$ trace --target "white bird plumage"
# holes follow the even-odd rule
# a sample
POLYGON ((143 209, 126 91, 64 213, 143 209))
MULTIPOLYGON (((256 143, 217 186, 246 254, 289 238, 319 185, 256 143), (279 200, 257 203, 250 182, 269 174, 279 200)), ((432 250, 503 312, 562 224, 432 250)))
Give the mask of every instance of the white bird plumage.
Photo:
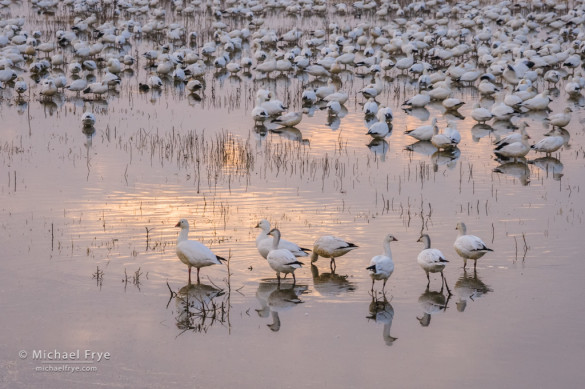
POLYGON ((294 274, 295 270, 302 267, 303 263, 298 261, 294 254, 287 249, 279 248, 280 238, 280 231, 277 229, 272 229, 268 234, 273 237, 272 248, 269 252, 266 258, 271 268, 276 272, 278 281, 280 282, 280 273, 284 273, 286 275, 290 273, 293 277, 293 283, 296 283, 296 278, 294 274))
POLYGON ((398 240, 391 234, 387 234, 383 241, 384 254, 374 256, 371 260, 369 266, 365 269, 370 271, 370 276, 372 279, 372 292, 374 287, 374 282, 377 280, 383 280, 383 285, 382 290, 384 290, 387 281, 394 271, 394 264, 390 247, 390 243, 398 240))
MULTIPOLYGON (((435 133, 435 129, 437 126, 437 118, 433 118, 431 125, 423 125, 411 130, 404 131, 406 132, 404 133, 418 140, 423 141, 430 141, 435 133)), ((437 131, 438 133, 438 128, 437 131)))
POLYGON ((221 264, 221 260, 225 261, 225 259, 214 254, 208 247, 197 241, 188 239, 189 227, 189 223, 186 219, 182 219, 174 226, 181 228, 181 230, 177 239, 176 254, 181 261, 188 266, 189 272, 189 283, 191 283, 191 268, 194 267, 197 269, 197 283, 200 283, 199 276, 200 268, 217 264, 221 264))
MULTIPOLYGON (((272 248, 273 244, 273 238, 268 234, 271 230, 271 225, 269 221, 264 218, 257 223, 256 228, 262 229, 256 239, 256 245, 259 252, 262 257, 267 258, 268 254, 272 248)), ((310 251, 309 249, 300 247, 300 246, 294 243, 284 239, 280 239, 278 249, 286 249, 290 251, 294 255, 297 257, 303 257, 308 256, 306 251, 310 251)))
POLYGON ((487 247, 485 243, 478 237, 474 235, 466 235, 466 226, 463 222, 459 222, 455 228, 460 232, 454 243, 455 251, 464 259, 464 269, 466 266, 468 258, 474 260, 474 270, 478 259, 485 255, 488 252, 493 250, 487 247))
POLYGON ((323 236, 314 241, 313 252, 311 258, 311 262, 316 262, 319 256, 326 258, 331 258, 330 265, 331 269, 335 270, 335 258, 342 256, 354 249, 359 247, 358 246, 334 236, 323 236))
MULTIPOLYGON (((422 234, 416 242, 423 242, 425 248, 417 255, 417 262, 425 272, 428 280, 427 287, 428 289, 430 282, 429 273, 435 273, 440 272, 442 280, 446 286, 446 281, 443 274, 443 271, 449 261, 445 257, 441 251, 437 249, 431 248, 431 242, 428 234, 422 234)), ((449 291, 448 285, 447 290, 449 291)))

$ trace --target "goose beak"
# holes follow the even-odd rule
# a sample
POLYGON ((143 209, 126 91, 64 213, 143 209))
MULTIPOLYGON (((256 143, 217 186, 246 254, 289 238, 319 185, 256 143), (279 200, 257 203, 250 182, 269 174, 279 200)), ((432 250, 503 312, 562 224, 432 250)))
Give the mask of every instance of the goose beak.
POLYGON ((394 236, 392 240, 393 241, 398 241, 398 238, 397 240, 394 236))
POLYGON ((180 227, 180 222, 179 222, 174 226, 176 227, 180 227))
POLYGON ((258 222, 255 227, 256 228, 260 228, 260 224, 258 222))
POLYGON ((418 238, 417 242, 421 242, 422 238, 422 236, 418 238))

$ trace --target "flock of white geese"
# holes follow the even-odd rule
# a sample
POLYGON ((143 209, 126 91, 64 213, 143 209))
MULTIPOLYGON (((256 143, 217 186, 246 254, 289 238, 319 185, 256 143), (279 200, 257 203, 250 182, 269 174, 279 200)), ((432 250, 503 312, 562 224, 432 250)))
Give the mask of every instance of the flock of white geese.
MULTIPOLYGON (((311 263, 316 262, 319 257, 329 258, 331 270, 335 272, 335 259, 340 257, 359 247, 336 236, 327 235, 319 237, 314 243, 312 249, 304 248, 295 243, 281 238, 281 231, 277 228, 272 228, 269 220, 261 219, 255 227, 261 230, 256 239, 256 246, 260 255, 266 260, 271 269, 275 271, 279 284, 282 272, 285 278, 290 273, 293 278, 293 286, 296 282, 295 271, 305 265, 298 258, 308 257, 311 251, 311 263)), ((197 283, 200 283, 199 273, 201 268, 222 263, 225 259, 214 254, 210 249, 200 242, 188 239, 189 223, 187 219, 181 219, 175 226, 181 229, 177 240, 176 251, 178 257, 189 269, 189 285, 191 281, 191 270, 194 266, 197 270, 197 283)), ((455 228, 460 232, 453 245, 455 251, 463 258, 465 270, 468 259, 474 260, 474 271, 478 259, 492 250, 478 237, 467 233, 466 226, 463 222, 459 222, 455 228)), ((383 238, 383 253, 372 258, 367 269, 372 280, 372 293, 376 279, 383 282, 382 291, 384 291, 386 283, 394 271, 394 265, 390 243, 399 240, 390 233, 383 238)), ((417 262, 426 273, 428 289, 430 282, 429 273, 440 273, 442 281, 450 295, 450 290, 443 275, 443 271, 448 261, 439 249, 431 248, 431 242, 428 234, 422 234, 418 240, 424 243, 424 249, 418 254, 417 262)))
MULTIPOLYGON (((551 155, 567 144, 570 136, 567 129, 572 117, 572 108, 548 115, 549 106, 555 97, 572 101, 579 98, 585 85, 582 62, 585 43, 585 6, 582 1, 558 2, 550 0, 485 2, 475 1, 448 2, 437 0, 409 2, 388 0, 347 2, 319 0, 175 0, 171 1, 153 0, 34 0, 29 3, 37 14, 60 21, 58 29, 30 30, 27 18, 9 15, 0 20, 0 86, 4 97, 49 99, 82 94, 104 100, 123 82, 141 92, 160 88, 167 82, 181 83, 188 94, 205 93, 205 76, 213 72, 233 75, 250 74, 258 83, 279 76, 294 77, 303 75, 314 81, 298 92, 304 110, 288 110, 269 87, 256 88, 256 105, 250 113, 260 127, 269 123, 276 130, 298 126, 314 105, 326 109, 331 118, 342 118, 347 112, 346 104, 349 100, 361 103, 366 123, 364 134, 382 140, 392 134, 392 121, 397 113, 378 100, 394 88, 397 77, 405 77, 416 84, 418 93, 406 97, 402 107, 406 116, 435 102, 441 102, 444 117, 433 117, 430 123, 405 132, 413 139, 456 154, 462 137, 457 128, 458 109, 468 102, 455 98, 457 87, 473 87, 479 97, 469 115, 487 131, 495 131, 497 123, 506 122, 519 131, 498 138, 493 150, 499 159, 524 164, 530 151, 551 155), (528 125, 522 118, 532 111, 544 112, 552 131, 531 145, 528 125), (370 78, 372 82, 350 97, 338 80, 349 74, 370 78), (321 23, 296 24, 292 29, 264 26, 267 17, 321 20, 321 23), (120 77, 125 69, 136 69, 139 62, 146 63, 147 76, 134 82, 120 77), (141 48, 140 61, 132 53, 141 48), (205 22, 194 26, 195 17, 205 22), (438 120, 448 122, 441 130, 438 120)), ((281 238, 281 232, 264 220, 259 223, 258 250, 278 276, 292 274, 303 265, 297 258, 309 255, 308 250, 281 238)), ((222 260, 201 243, 188 239, 189 222, 183 218, 176 226, 182 228, 177 243, 177 257, 190 268, 196 267, 198 281, 200 268, 218 263, 222 260)), ((330 257, 333 270, 335 259, 358 247, 334 236, 322 236, 314 242, 311 260, 330 257)), ((466 234, 465 224, 459 222, 455 249, 466 263, 490 251, 479 237, 466 234)), ((390 234, 383 239, 384 253, 373 258, 368 268, 374 281, 382 280, 384 285, 394 270, 390 244, 398 239, 390 234)), ((443 271, 447 261, 440 251, 431 247, 429 235, 419 237, 424 247, 417 260, 427 275, 443 271)), ((95 125, 96 117, 89 111, 79 117, 83 125, 95 125)), ((19 7, 10 1, 3 1, 0 7, 19 7)))
MULTIPOLYGON (((206 88, 205 75, 214 72, 236 76, 245 73, 260 81, 283 75, 290 77, 302 74, 323 85, 299 90, 305 110, 288 111, 269 89, 257 88, 257 106, 250 112, 257 123, 269 121, 275 131, 297 126, 314 104, 327 109, 329 116, 338 119, 348 112, 344 105, 348 100, 362 103, 367 127, 364 132, 379 142, 392 133, 393 110, 377 100, 394 87, 392 76, 405 75, 417 85, 418 93, 405 99, 403 106, 407 114, 435 102, 442 102, 445 119, 458 116, 457 110, 466 102, 454 97, 458 87, 473 86, 481 97, 470 113, 479 124, 494 123, 484 129, 496 130, 495 122, 509 122, 507 129, 519 127, 526 112, 547 110, 552 99, 550 90, 563 86, 567 98, 579 98, 585 85, 582 62, 585 8, 580 0, 571 4, 551 1, 451 2, 434 0, 413 2, 376 0, 352 2, 317 0, 292 1, 288 0, 131 0, 121 1, 73 0, 33 0, 30 5, 37 13, 65 24, 60 30, 29 30, 25 17, 8 17, 0 21, 0 88, 13 90, 19 99, 25 98, 32 87, 35 96, 45 99, 83 94, 90 98, 104 99, 123 82, 121 75, 126 69, 135 69, 140 62, 148 64, 145 79, 123 81, 140 90, 159 89, 169 81, 182 84, 187 94, 203 93, 206 88), (370 77, 372 82, 350 97, 339 81, 347 73, 370 77), (269 17, 281 18, 285 15, 293 19, 311 18, 308 27, 299 22, 289 30, 264 25, 269 17), (315 28, 314 20, 321 20, 322 28, 315 28), (193 27, 193 20, 206 22, 193 27), (139 62, 135 53, 139 48, 141 57, 139 62)), ((553 130, 531 145, 529 133, 501 140, 493 152, 499 157, 517 162, 532 150, 550 156, 569 141, 567 126, 571 120, 571 107, 546 118, 553 130)), ((453 119, 440 129, 433 117, 433 124, 407 131, 416 141, 429 142, 436 150, 456 150, 462 139, 453 119)), ((3 7, 17 7, 10 1, 5 1, 3 7)), ((83 124, 92 120, 82 117, 83 124)))

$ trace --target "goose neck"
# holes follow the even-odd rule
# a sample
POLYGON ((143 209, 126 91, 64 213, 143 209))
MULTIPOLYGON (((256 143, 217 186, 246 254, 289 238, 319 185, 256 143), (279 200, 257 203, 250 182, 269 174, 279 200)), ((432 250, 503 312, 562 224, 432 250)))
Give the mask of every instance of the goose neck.
POLYGON ((384 249, 384 254, 388 257, 392 258, 391 250, 390 246, 390 242, 386 240, 385 239, 383 247, 384 249))
POLYGON ((189 230, 188 228, 181 228, 181 230, 177 239, 177 243, 188 240, 188 236, 189 230))
POLYGON ((424 245, 424 249, 429 249, 431 246, 430 237, 426 234, 422 236, 422 241, 424 245))
POLYGON ((274 231, 273 234, 273 240, 272 249, 274 250, 278 249, 279 244, 280 240, 280 232, 276 231, 274 231))

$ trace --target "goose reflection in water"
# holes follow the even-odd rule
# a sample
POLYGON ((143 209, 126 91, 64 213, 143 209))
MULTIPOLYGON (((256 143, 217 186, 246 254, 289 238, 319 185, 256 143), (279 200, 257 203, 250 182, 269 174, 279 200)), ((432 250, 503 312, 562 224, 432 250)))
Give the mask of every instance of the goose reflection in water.
POLYGON ((424 293, 419 297, 418 301, 421 306, 423 310, 423 317, 417 317, 420 324, 424 327, 429 326, 431 320, 431 316, 435 314, 443 312, 447 309, 449 300, 451 296, 450 294, 445 294, 443 291, 443 285, 439 291, 430 291, 428 287, 426 289, 424 293))
POLYGON ((520 161, 515 162, 506 162, 501 164, 492 170, 493 172, 502 174, 510 176, 518 179, 524 187, 530 183, 530 170, 526 162, 520 161))
POLYGON ((444 165, 448 167, 449 169, 453 169, 456 165, 459 158, 461 154, 459 148, 455 147, 454 149, 446 150, 442 150, 434 152, 431 156, 431 160, 433 164, 433 168, 434 172, 438 172, 438 167, 444 165))
POLYGON ((23 100, 24 101, 18 101, 16 104, 16 108, 17 112, 19 115, 23 115, 28 109, 28 102, 23 100))
POLYGON ((262 307, 256 310, 259 316, 265 318, 271 313, 273 323, 267 325, 272 331, 276 332, 280 330, 281 324, 279 313, 290 309, 303 302, 299 298, 309 287, 305 285, 280 284, 272 280, 260 281, 256 294, 256 297, 262 307))
POLYGON ((471 129, 472 140, 477 143, 482 138, 491 135, 494 130, 490 125, 483 123, 476 123, 471 129))
POLYGON ((436 152, 439 150, 429 141, 418 141, 416 142, 411 144, 405 147, 405 150, 411 151, 425 156, 431 156, 436 152))
POLYGON ((93 135, 95 134, 96 130, 94 126, 92 125, 88 125, 90 126, 83 126, 82 131, 82 132, 86 137, 86 141, 85 145, 88 151, 88 152, 92 145, 93 135))
POLYGON ((311 263, 311 271, 315 290, 321 295, 336 296, 348 292, 352 292, 356 290, 356 285, 348 280, 348 276, 336 274, 335 271, 329 272, 324 272, 320 273, 318 267, 311 263))
POLYGON ((204 332, 213 325, 217 323, 224 323, 226 320, 225 304, 217 298, 224 295, 224 291, 210 285, 200 283, 198 284, 188 284, 184 286, 174 295, 177 311, 177 318, 176 316, 177 327, 185 331, 189 330, 193 330, 197 332, 204 332))
POLYGON ((397 338, 390 335, 390 332, 394 316, 394 310, 392 306, 388 301, 385 295, 380 300, 372 295, 372 300, 369 305, 369 311, 370 315, 366 318, 373 320, 377 323, 383 324, 383 339, 386 345, 391 346, 397 338))
POLYGON ((383 139, 378 139, 376 138, 371 140, 371 141, 367 146, 371 152, 383 162, 389 149, 389 146, 387 141, 383 139))
POLYGON ((418 107, 416 108, 412 108, 402 109, 409 115, 415 117, 421 121, 422 122, 423 122, 427 121, 430 117, 430 111, 427 109, 423 107, 418 107))
POLYGON ((547 178, 551 173, 553 180, 558 181, 563 177, 563 172, 564 166, 562 162, 556 158, 548 156, 550 157, 543 157, 528 161, 528 164, 531 164, 546 172, 547 178))
POLYGON ((295 141, 308 145, 310 140, 306 139, 303 139, 303 135, 299 129, 295 127, 280 127, 278 128, 270 129, 270 132, 277 134, 282 138, 290 140, 295 141))
POLYGON ((459 298, 456 303, 457 311, 462 312, 465 310, 468 299, 472 301, 494 290, 483 282, 478 276, 475 270, 471 276, 465 269, 462 275, 455 284, 454 288, 455 294, 459 298))

